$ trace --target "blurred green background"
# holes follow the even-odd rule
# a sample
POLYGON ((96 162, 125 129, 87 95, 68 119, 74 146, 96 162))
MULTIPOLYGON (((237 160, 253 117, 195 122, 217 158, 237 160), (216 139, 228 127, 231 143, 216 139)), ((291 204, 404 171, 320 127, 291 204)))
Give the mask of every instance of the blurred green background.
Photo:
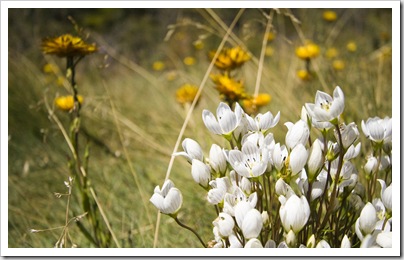
MULTIPOLYGON (((8 231, 9 247, 53 247, 61 233, 60 229, 31 234, 30 229, 49 229, 63 225, 66 203, 64 198, 57 199, 53 192, 66 193, 64 182, 69 176, 67 162, 70 155, 59 129, 49 118, 44 102, 52 104, 54 97, 68 93, 59 85, 64 76, 43 72, 44 65, 51 63, 63 72, 65 65, 61 59, 42 54, 40 46, 42 38, 58 36, 65 33, 78 34, 78 27, 90 43, 95 42, 100 52, 85 57, 78 65, 76 79, 80 93, 84 98, 81 141, 90 145, 89 173, 91 181, 122 247, 152 247, 157 211, 149 201, 155 186, 163 184, 170 157, 187 111, 175 101, 175 89, 186 83, 199 85, 209 65, 208 52, 216 49, 239 9, 20 9, 9 9, 8 100, 8 153, 8 231), (193 57, 194 64, 183 63, 186 57, 193 57), (153 66, 157 60, 165 67, 158 69, 153 66)), ((336 9, 337 19, 331 22, 323 19, 324 9, 275 10, 271 30, 276 37, 268 43, 260 91, 269 93, 273 99, 262 111, 281 112, 281 119, 274 131, 277 142, 283 143, 286 132, 285 121, 298 121, 301 107, 307 102, 313 102, 317 89, 331 93, 337 84, 341 87, 346 97, 344 118, 346 122, 357 122, 375 116, 391 116, 392 103, 391 54, 391 9, 336 9), (295 56, 295 48, 303 43, 305 37, 320 46, 321 54, 313 62, 317 76, 307 81, 300 79, 295 72, 304 68, 304 62, 295 56), (345 64, 341 70, 335 69, 333 63, 337 58, 345 64), (326 52, 334 47, 339 54, 331 59, 326 52), (350 43, 358 47, 353 51, 346 47, 350 43)), ((183 193, 184 203, 178 217, 197 230, 206 241, 213 239, 212 229, 216 211, 205 200, 206 193, 194 183, 190 171, 190 166, 184 158, 176 158, 170 177, 183 193)), ((253 54, 256 62, 260 54, 267 16, 272 11, 265 9, 246 9, 237 24, 227 46, 241 44, 253 54)), ((184 136, 198 141, 207 155, 213 142, 223 145, 224 141, 208 133, 201 120, 202 109, 216 110, 220 98, 209 80, 184 136)), ((162 215, 158 247, 200 247, 199 243, 188 230, 180 228, 171 218, 162 215)), ((239 73, 249 91, 253 93, 257 72, 257 63, 252 59, 239 73)), ((70 235, 78 247, 92 247, 75 225, 71 225, 70 235)), ((79 214, 81 210, 78 196, 73 192, 72 209, 79 214)), ((70 114, 60 111, 55 112, 67 128, 70 114)), ((361 155, 364 159, 369 150, 364 143, 361 155)))

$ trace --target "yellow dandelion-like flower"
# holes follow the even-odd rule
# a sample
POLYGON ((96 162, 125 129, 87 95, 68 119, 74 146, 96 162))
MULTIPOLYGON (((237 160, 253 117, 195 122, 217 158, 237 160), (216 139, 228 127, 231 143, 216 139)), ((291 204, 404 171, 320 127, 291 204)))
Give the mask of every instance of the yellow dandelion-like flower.
POLYGON ((308 59, 314 58, 318 56, 320 52, 320 47, 314 43, 308 42, 308 43, 302 46, 297 47, 295 51, 295 54, 301 59, 307 60, 308 59))
POLYGON ((188 66, 191 66, 195 64, 196 63, 196 59, 194 57, 188 56, 183 59, 183 63, 188 66))
POLYGON ((192 103, 198 91, 198 87, 190 84, 185 84, 176 90, 176 101, 182 105, 186 103, 192 103))
POLYGON ((346 46, 347 50, 351 52, 355 52, 357 50, 357 46, 355 42, 353 41, 349 41, 351 42, 348 42, 346 46))
POLYGON ((155 61, 152 66, 153 68, 153 70, 158 71, 160 71, 164 69, 165 67, 165 63, 161 61, 155 61))
POLYGON ((273 56, 275 50, 271 46, 267 46, 265 50, 265 55, 269 57, 273 56))
MULTIPOLYGON (((241 66, 247 61, 251 58, 248 53, 244 51, 241 47, 238 46, 233 48, 227 49, 223 49, 221 53, 219 54, 217 59, 215 62, 215 66, 220 69, 225 70, 231 70, 241 66)), ((215 52, 213 51, 208 54, 209 55, 211 59, 215 56, 215 52)))
POLYGON ((261 93, 256 96, 258 97, 250 97, 243 100, 243 109, 249 114, 254 114, 262 107, 270 103, 271 99, 272 99, 271 95, 270 95, 266 93, 261 93))
POLYGON ((218 90, 219 94, 223 96, 225 100, 234 101, 245 98, 247 96, 245 92, 243 82, 241 81, 237 81, 227 75, 228 74, 224 75, 219 74, 217 75, 211 75, 211 78, 216 85, 216 89, 218 90))
POLYGON ((302 69, 303 70, 298 70, 297 73, 298 78, 300 78, 302 80, 307 81, 311 79, 311 77, 310 73, 306 70, 302 69))
MULTIPOLYGON (((61 110, 65 111, 69 111, 73 109, 74 107, 74 97, 71 95, 67 95, 69 96, 61 96, 56 98, 55 101, 56 106, 61 110)), ((82 96, 78 94, 77 98, 79 103, 82 104, 84 100, 82 96)))
POLYGON ((325 21, 332 22, 336 20, 337 18, 337 13, 333 11, 329 10, 325 11, 323 13, 323 18, 325 21))
POLYGON ((66 34, 53 38, 47 38, 43 39, 42 44, 42 51, 46 54, 51 54, 56 55, 60 57, 64 57, 83 56, 96 52, 97 48, 95 44, 89 44, 85 42, 82 38, 70 35, 71 34, 66 34))
POLYGON ((333 47, 328 49, 327 50, 325 54, 327 58, 332 59, 338 56, 338 54, 339 54, 337 49, 333 47))
POLYGON ((335 70, 339 71, 344 69, 345 67, 345 62, 343 60, 339 59, 335 60, 334 60, 332 64, 332 65, 334 69, 335 70))

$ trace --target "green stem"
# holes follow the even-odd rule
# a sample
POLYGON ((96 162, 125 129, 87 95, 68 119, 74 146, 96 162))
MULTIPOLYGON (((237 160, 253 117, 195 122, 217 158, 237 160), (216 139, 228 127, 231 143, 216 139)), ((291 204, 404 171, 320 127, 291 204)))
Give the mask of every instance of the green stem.
POLYGON ((207 247, 204 242, 199 235, 195 230, 179 221, 180 220, 176 217, 173 217, 174 219, 177 223, 178 224, 182 227, 189 230, 197 236, 197 237, 203 246, 204 248, 208 248, 207 247))

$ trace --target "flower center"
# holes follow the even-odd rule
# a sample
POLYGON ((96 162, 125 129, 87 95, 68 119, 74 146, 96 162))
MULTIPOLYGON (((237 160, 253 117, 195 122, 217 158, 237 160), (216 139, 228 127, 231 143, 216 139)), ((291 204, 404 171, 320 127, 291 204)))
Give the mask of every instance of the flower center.
POLYGON ((327 100, 324 102, 320 103, 321 108, 327 111, 327 112, 329 111, 332 104, 332 103, 327 100))

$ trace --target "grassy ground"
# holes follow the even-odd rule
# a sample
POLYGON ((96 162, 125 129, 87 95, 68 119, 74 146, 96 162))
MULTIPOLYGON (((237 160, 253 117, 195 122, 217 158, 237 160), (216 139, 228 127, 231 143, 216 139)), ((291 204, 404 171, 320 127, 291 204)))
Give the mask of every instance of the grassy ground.
MULTIPOLYGON (((82 114, 81 142, 90 144, 89 174, 91 181, 121 246, 126 247, 153 247, 157 211, 149 201, 155 186, 163 184, 171 154, 187 111, 175 101, 175 90, 184 83, 199 85, 209 65, 207 52, 217 46, 238 10, 172 10, 169 14, 164 10, 59 10, 27 10, 9 11, 9 79, 8 94, 9 110, 8 207, 9 247, 53 247, 61 233, 60 229, 31 234, 30 229, 48 229, 64 225, 66 202, 64 198, 57 199, 52 193, 67 191, 63 183, 69 176, 67 162, 69 151, 58 128, 49 118, 44 102, 52 103, 56 94, 65 94, 65 88, 57 86, 54 75, 45 74, 42 70, 44 63, 53 62, 63 68, 64 64, 59 59, 41 55, 40 38, 71 32, 74 28, 66 18, 70 13, 80 26, 85 27, 102 51, 85 58, 78 66, 77 77, 80 92, 85 98, 82 114), (192 43, 202 35, 206 36, 203 50, 195 50, 192 43), (167 67, 161 71, 153 71, 152 63, 161 59, 167 67), (197 62, 191 66, 185 65, 182 59, 191 55, 197 62), (167 31, 174 28, 171 38, 164 42, 167 31)), ((360 120, 375 116, 391 116, 391 17, 390 10, 364 9, 340 9, 335 23, 322 20, 322 10, 314 9, 290 10, 294 16, 284 12, 275 14, 272 24, 277 37, 267 45, 273 49, 273 55, 265 57, 260 92, 270 93, 273 101, 261 111, 281 112, 281 120, 275 130, 275 140, 283 142, 286 128, 282 123, 298 120, 303 103, 314 101, 315 91, 319 89, 330 93, 337 84, 343 89, 346 98, 345 121, 360 124, 360 120), (308 82, 296 77, 296 70, 304 68, 304 62, 295 56, 294 49, 302 43, 303 38, 310 39, 320 46, 322 54, 313 61, 313 69, 318 75, 308 82), (339 72, 332 68, 332 60, 326 58, 326 50, 330 47, 338 48, 340 58, 345 62, 345 68, 339 72), (354 52, 349 52, 345 45, 353 40, 359 48, 354 52)), ((190 173, 190 167, 182 157, 175 160, 170 177, 183 192, 184 202, 179 218, 197 229, 205 240, 212 239, 212 222, 215 216, 214 209, 207 206, 203 189, 196 189, 190 173)), ((263 10, 249 9, 243 15, 228 46, 241 42, 254 55, 254 59, 246 65, 240 73, 245 80, 248 89, 253 93, 257 72, 257 65, 266 20, 262 14, 263 10)), ((215 110, 220 98, 209 80, 184 135, 199 141, 207 155, 212 142, 223 144, 222 140, 210 135, 203 125, 201 115, 203 109, 215 110)), ((189 231, 181 228, 167 216, 162 216, 158 247, 200 247, 189 231)), ((80 247, 93 247, 73 224, 70 233, 74 242, 80 247)), ((61 111, 55 111, 61 122, 68 128, 69 115, 61 111)), ((73 193, 72 210, 81 213, 77 194, 73 193)))

